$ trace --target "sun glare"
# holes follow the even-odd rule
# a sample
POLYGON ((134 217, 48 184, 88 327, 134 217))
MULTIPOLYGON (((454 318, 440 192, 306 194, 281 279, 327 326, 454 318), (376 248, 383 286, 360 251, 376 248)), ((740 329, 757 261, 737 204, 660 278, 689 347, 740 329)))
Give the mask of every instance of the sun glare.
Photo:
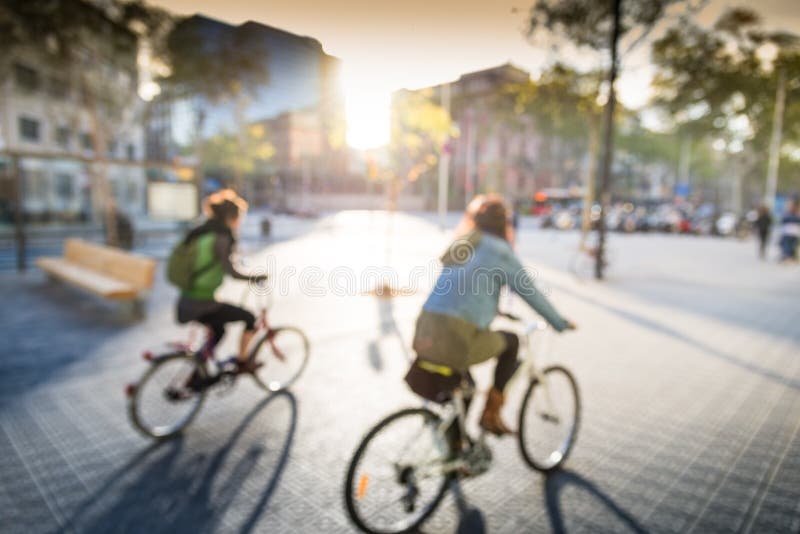
POLYGON ((359 149, 366 149, 379 147, 388 143, 390 124, 390 89, 377 86, 374 81, 375 73, 368 74, 353 73, 345 71, 343 83, 346 103, 347 141, 349 146, 359 149))

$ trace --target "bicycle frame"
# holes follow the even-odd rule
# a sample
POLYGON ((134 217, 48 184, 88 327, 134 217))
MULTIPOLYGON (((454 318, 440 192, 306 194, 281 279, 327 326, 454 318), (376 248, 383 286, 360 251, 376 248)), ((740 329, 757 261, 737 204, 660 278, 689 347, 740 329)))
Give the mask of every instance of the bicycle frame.
POLYGON ((556 413, 547 378, 542 368, 536 364, 536 355, 531 340, 533 336, 536 332, 543 332, 545 336, 542 345, 542 352, 547 353, 551 352, 552 342, 552 330, 549 324, 544 321, 534 321, 526 324, 523 331, 524 333, 522 346, 524 346, 524 354, 520 368, 517 372, 516 376, 528 376, 530 380, 535 380, 540 384, 544 391, 546 407, 547 411, 543 415, 547 417, 556 417, 552 414, 556 413), (527 373, 522 371, 527 370, 527 373))
MULTIPOLYGON (((200 361, 205 362, 212 360, 216 360, 214 351, 216 347, 212 347, 211 350, 206 350, 210 345, 212 334, 210 330, 206 327, 202 327, 206 334, 204 343, 197 347, 196 337, 195 332, 199 329, 195 324, 190 330, 187 341, 180 341, 168 342, 167 344, 171 349, 191 353, 196 355, 200 361)), ((269 336, 272 331, 268 317, 268 312, 272 302, 270 293, 262 293, 263 301, 256 307, 256 320, 255 324, 256 328, 251 344, 257 340, 261 334, 269 336)), ((240 305, 244 307, 251 288, 248 284, 244 290, 240 299, 240 305)), ((145 359, 151 360, 155 357, 152 352, 148 351, 145 354, 145 359)), ((269 339, 274 351, 280 357, 280 351, 269 339)), ((255 355, 254 351, 250 351, 248 357, 252 359, 255 355)))
MULTIPOLYGON (((537 365, 535 352, 531 340, 536 332, 551 332, 549 325, 543 321, 534 321, 525 324, 521 334, 522 362, 513 379, 521 377, 527 377, 531 380, 537 380, 543 389, 545 395, 546 411, 541 415, 555 418, 554 404, 546 375, 541 367, 537 365)), ((457 422, 461 436, 469 437, 466 427, 466 414, 465 398, 473 393, 474 388, 465 381, 453 391, 452 398, 439 411, 441 420, 436 431, 437 440, 446 441, 446 433, 452 424, 457 422)), ((438 469, 431 471, 434 475, 441 472, 450 473, 458 470, 465 466, 465 461, 463 457, 458 457, 452 460, 438 465, 438 469)), ((542 352, 548 352, 553 338, 545 337, 542 352)), ((485 431, 481 430, 477 441, 482 443, 485 439, 485 431)), ((422 470, 423 475, 429 473, 422 470)))

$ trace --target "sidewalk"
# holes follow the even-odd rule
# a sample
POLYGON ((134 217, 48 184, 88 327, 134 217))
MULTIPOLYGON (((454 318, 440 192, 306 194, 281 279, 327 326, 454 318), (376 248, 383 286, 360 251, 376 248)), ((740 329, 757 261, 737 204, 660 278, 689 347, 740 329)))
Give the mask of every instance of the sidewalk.
MULTIPOLYGON (((424 531, 453 532, 482 524, 489 533, 634 531, 667 532, 798 532, 800 523, 800 270, 757 262, 753 243, 700 238, 687 240, 661 236, 611 236, 616 259, 608 283, 577 280, 565 270, 578 235, 522 229, 518 247, 559 309, 579 325, 580 331, 556 339, 556 360, 573 370, 582 391, 583 417, 577 444, 564 472, 546 478, 525 468, 513 439, 491 440, 495 463, 486 475, 461 483, 462 513, 451 492, 424 531)), ((101 303, 31 275, 0 275, 0 286, 9 304, 0 313, 5 349, 0 361, 0 497, 0 521, 8 532, 99 531, 134 532, 353 532, 343 509, 341 489, 348 459, 365 431, 386 413, 417 402, 403 384, 414 320, 426 291, 385 301, 362 295, 303 295, 294 283, 276 298, 271 314, 275 323, 300 325, 312 338, 312 362, 292 393, 268 399, 246 380, 229 396, 212 395, 184 438, 157 446, 138 436, 127 422, 123 387, 146 369, 138 354, 186 332, 172 322, 174 291, 159 279, 145 323, 126 323, 101 303)), ((398 214, 390 221, 381 213, 340 213, 296 230, 298 237, 268 245, 252 261, 274 259, 277 267, 315 265, 325 274, 344 264, 358 273, 371 266, 394 265, 404 274, 439 254, 447 239, 433 222, 398 214), (384 241, 391 228, 392 247, 384 241)), ((507 418, 513 422, 523 384, 514 383, 507 418)), ((490 364, 477 370, 479 387, 487 387, 492 369, 490 364)), ((240 299, 241 287, 231 282, 223 292, 232 303, 240 299)), ((233 351, 235 335, 228 337, 221 352, 233 351)), ((526 313, 518 301, 512 311, 526 313)))

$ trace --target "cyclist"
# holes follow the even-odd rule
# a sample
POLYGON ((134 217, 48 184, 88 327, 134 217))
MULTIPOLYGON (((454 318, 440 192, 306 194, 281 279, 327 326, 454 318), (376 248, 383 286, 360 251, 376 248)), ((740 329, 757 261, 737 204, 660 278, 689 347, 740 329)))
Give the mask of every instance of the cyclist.
POLYGON ((511 332, 490 330, 489 325, 498 312, 498 301, 501 288, 506 284, 558 331, 575 328, 574 324, 562 317, 535 286, 533 280, 512 250, 513 232, 509 210, 499 195, 480 195, 471 202, 456 233, 457 238, 441 258, 443 269, 417 320, 413 345, 417 358, 406 377, 406 381, 415 392, 431 400, 445 401, 462 376, 472 381, 468 368, 493 358, 497 359, 494 378, 480 422, 482 428, 498 436, 512 432, 499 415, 505 401, 504 389, 519 365, 517 358, 519 338, 511 332))
POLYGON ((256 330, 254 314, 242 308, 215 300, 214 293, 222 283, 225 273, 238 280, 250 280, 260 282, 266 279, 265 275, 249 276, 238 271, 234 266, 232 260, 238 229, 248 204, 232 190, 226 189, 210 195, 203 204, 208 217, 206 221, 190 231, 185 238, 185 242, 197 240, 196 255, 194 259, 195 268, 190 287, 182 291, 177 304, 177 319, 180 324, 195 321, 207 326, 211 332, 211 336, 203 351, 212 351, 225 334, 225 324, 242 321, 245 327, 240 339, 238 355, 230 362, 236 365, 236 372, 253 372, 259 364, 247 360, 246 350, 256 330))

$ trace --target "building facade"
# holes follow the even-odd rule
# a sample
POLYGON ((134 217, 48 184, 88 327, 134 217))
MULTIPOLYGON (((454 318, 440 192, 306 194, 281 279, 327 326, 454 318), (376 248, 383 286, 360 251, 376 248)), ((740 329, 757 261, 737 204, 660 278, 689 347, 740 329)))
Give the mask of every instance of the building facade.
POLYGON ((264 62, 266 77, 236 94, 223 94, 213 99, 203 95, 183 95, 178 98, 165 94, 151 105, 147 123, 147 154, 150 159, 168 162, 179 156, 193 153, 198 142, 220 135, 233 135, 254 124, 264 125, 275 151, 266 168, 260 175, 248 177, 252 183, 247 188, 258 196, 265 190, 264 185, 277 183, 296 188, 304 177, 320 183, 334 179, 344 157, 344 106, 339 81, 340 61, 327 54, 317 40, 251 21, 235 27, 197 14, 181 22, 182 30, 196 36, 207 54, 225 54, 215 43, 246 42, 254 59, 264 62))
POLYGON ((137 114, 141 108, 137 93, 136 36, 107 18, 103 12, 92 5, 78 0, 69 1, 87 14, 91 23, 82 28, 76 39, 83 47, 72 61, 55 61, 43 42, 16 46, 0 60, 0 70, 4 73, 0 87, 0 163, 8 180, 12 158, 18 158, 21 175, 23 212, 27 218, 39 221, 55 221, 98 220, 105 204, 113 201, 120 210, 131 216, 145 214, 145 171, 135 164, 144 156, 144 132, 137 114), (103 95, 113 94, 113 101, 103 95))
MULTIPOLYGON (((510 85, 527 83, 530 79, 529 72, 509 64, 504 65, 463 75, 453 82, 412 91, 404 90, 393 94, 393 146, 403 145, 403 127, 396 127, 403 121, 397 115, 405 100, 421 95, 438 105, 445 105, 444 93, 449 90, 449 109, 454 125, 454 135, 447 143, 446 149, 450 154, 449 177, 450 208, 462 207, 475 193, 496 192, 506 195, 510 199, 526 199, 539 189, 580 184, 588 162, 582 154, 574 154, 557 139, 540 136, 531 118, 516 113, 513 98, 507 90, 510 85)), ((418 178, 413 186, 429 199, 428 208, 434 207, 438 168, 433 164, 418 178)), ((408 169, 415 169, 415 162, 400 160, 397 164, 402 177, 408 169)), ((437 154, 442 147, 432 147, 437 154)))

